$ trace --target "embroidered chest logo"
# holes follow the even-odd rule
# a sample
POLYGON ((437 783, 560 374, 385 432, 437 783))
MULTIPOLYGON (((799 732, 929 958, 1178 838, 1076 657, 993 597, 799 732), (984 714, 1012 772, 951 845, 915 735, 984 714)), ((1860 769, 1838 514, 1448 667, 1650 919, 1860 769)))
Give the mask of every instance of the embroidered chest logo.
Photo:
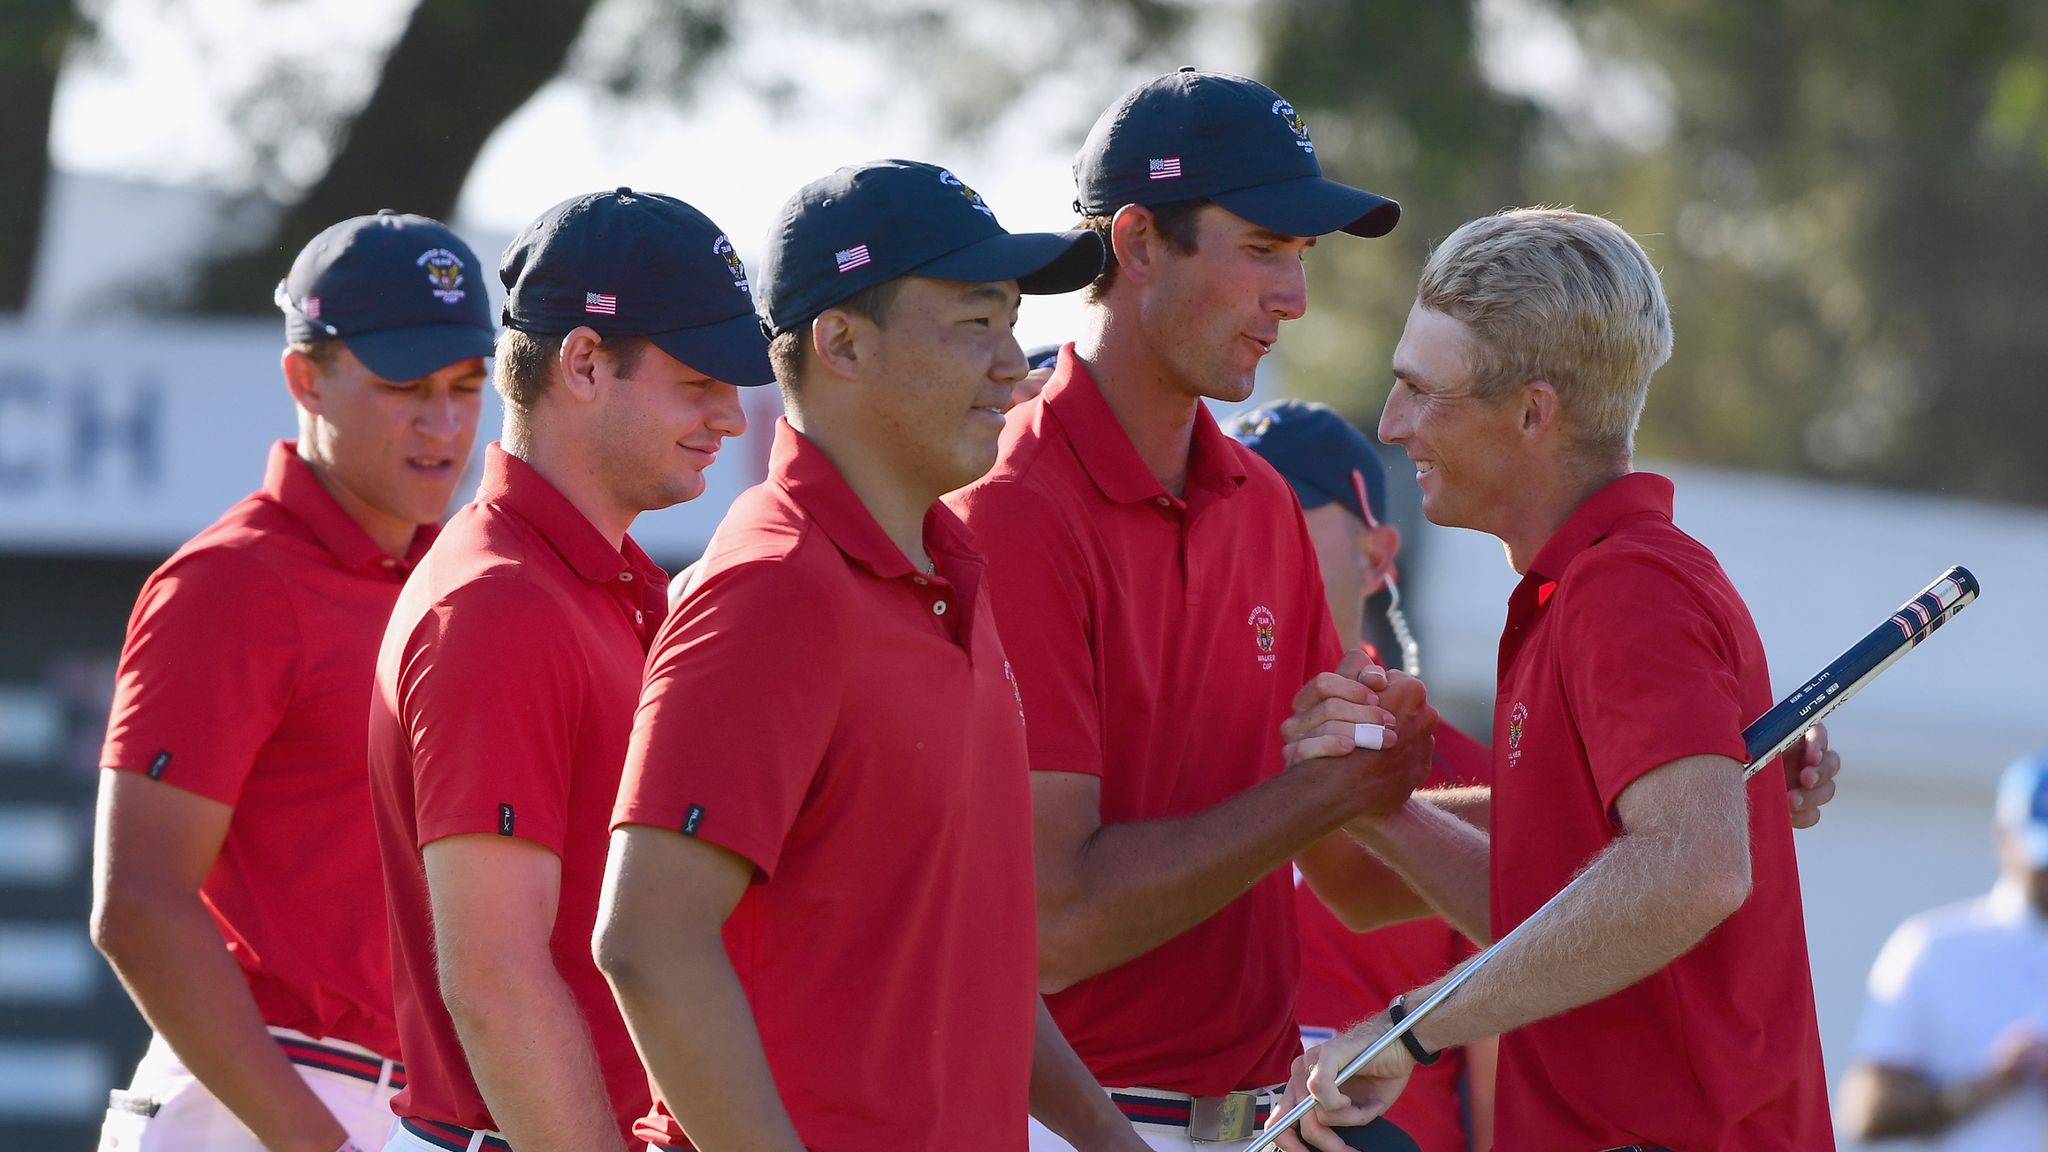
POLYGON ((1020 723, 1025 722, 1025 715, 1020 693, 1010 662, 1005 659, 1003 667, 1005 677, 1011 687, 1020 723))
POLYGON ((1522 755, 1519 747, 1524 731, 1525 723, 1529 715, 1529 710, 1524 703, 1517 701, 1511 706, 1507 731, 1508 753, 1508 764, 1511 768, 1517 764, 1522 755))
POLYGON ((416 265, 424 269, 432 288, 432 295, 446 303, 453 304, 463 299, 466 293, 461 287, 464 281, 463 263, 458 256, 446 249, 436 248, 423 253, 416 261, 416 265))
POLYGON ((1254 608, 1248 619, 1248 624, 1252 627, 1261 670, 1272 671, 1276 663, 1275 617, 1267 607, 1261 605, 1254 608))

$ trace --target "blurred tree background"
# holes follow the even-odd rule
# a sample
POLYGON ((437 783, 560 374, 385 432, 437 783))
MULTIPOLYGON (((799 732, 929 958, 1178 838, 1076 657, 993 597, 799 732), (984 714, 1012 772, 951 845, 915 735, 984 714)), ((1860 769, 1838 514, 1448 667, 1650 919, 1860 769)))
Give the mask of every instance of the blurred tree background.
POLYGON ((1404 222, 1389 244, 1324 246, 1312 262, 1314 308, 1281 349, 1305 386, 1367 420, 1384 396, 1386 365, 1428 246, 1464 220, 1509 205, 1556 202, 1608 215, 1637 235, 1662 270, 1675 314, 1677 351, 1653 391, 1639 447, 1644 454, 2034 503, 2048 502, 2048 372, 2048 28, 2048 7, 2035 0, 1631 0, 1564 0, 1560 3, 1270 0, 1261 70, 1308 116, 1327 169, 1403 200, 1404 222), (1544 75, 1562 58, 1573 75, 1544 75))
MULTIPOLYGON (((1387 362, 1429 244, 1467 218, 1515 204, 1560 203, 1609 215, 1641 239, 1663 271, 1677 320, 1678 351, 1653 394, 1640 446, 1647 455, 2048 504, 2048 380, 2048 228, 2048 3, 2013 0, 1234 0, 1255 35, 1255 71, 1303 110, 1330 173, 1401 199, 1405 222, 1388 241, 1323 244, 1310 260, 1315 306, 1280 345, 1290 390, 1325 398, 1369 426, 1384 394, 1387 362)), ((447 216, 490 134, 554 76, 575 75, 632 98, 688 102, 707 63, 794 20, 878 52, 939 104, 952 131, 975 134, 1031 86, 1139 63, 1161 69, 1183 62, 1208 7, 1196 0, 1011 0, 1037 34, 1020 38, 982 8, 934 0, 419 0, 366 95, 336 95, 304 61, 282 61, 236 116, 282 209, 259 234, 193 277, 180 307, 201 313, 262 306, 277 263, 328 220, 392 202, 447 216), (604 53, 588 48, 597 23, 616 31, 604 53)), ((49 95, 65 53, 90 52, 95 0, 10 0, 0 6, 0 232, 0 312, 21 308, 46 175, 49 95)))

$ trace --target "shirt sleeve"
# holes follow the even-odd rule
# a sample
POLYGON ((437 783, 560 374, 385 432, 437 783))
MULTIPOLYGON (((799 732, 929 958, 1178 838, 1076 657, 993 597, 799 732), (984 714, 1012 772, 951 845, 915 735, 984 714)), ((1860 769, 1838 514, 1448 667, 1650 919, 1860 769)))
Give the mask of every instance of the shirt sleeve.
POLYGON ((1677 573, 1653 559, 1628 555, 1589 555, 1574 566, 1557 604, 1564 692, 1603 804, 1610 811, 1624 789, 1650 770, 1691 755, 1718 755, 1741 761, 1745 758, 1744 723, 1734 657, 1714 616, 1695 589, 1677 573))
POLYGON ((1011 482, 981 484, 957 495, 955 507, 975 535, 976 548, 984 555, 993 612, 1004 648, 1012 664, 1026 719, 1026 740, 1032 770, 1103 775, 1093 577, 1075 530, 1042 496, 1011 482))
POLYGON ((1932 1053, 1932 1030, 1927 1015, 1925 990, 1930 938, 1918 919, 1909 919, 1891 935, 1872 967, 1867 983, 1868 999, 1856 1046, 1858 1060, 1898 1068, 1925 1069, 1932 1053))
POLYGON ((843 696, 839 637, 829 598, 815 580, 785 558, 744 562, 714 573, 685 595, 654 642, 636 716, 612 826, 639 824, 666 827, 716 844, 752 862, 763 879, 770 877, 830 748, 843 696))
POLYGON ((581 683, 575 668, 579 650, 560 607, 544 589, 510 576, 493 576, 458 587, 424 614, 406 642, 397 678, 397 708, 412 751, 418 848, 445 837, 476 833, 511 834, 537 843, 560 855, 563 849, 577 721, 582 711, 581 683))
POLYGON ((293 696, 302 668, 301 632, 285 582, 259 559, 238 549, 212 548, 177 557, 147 581, 132 614, 120 660, 101 764, 107 768, 142 773, 222 803, 234 805, 257 756, 278 727, 293 696))

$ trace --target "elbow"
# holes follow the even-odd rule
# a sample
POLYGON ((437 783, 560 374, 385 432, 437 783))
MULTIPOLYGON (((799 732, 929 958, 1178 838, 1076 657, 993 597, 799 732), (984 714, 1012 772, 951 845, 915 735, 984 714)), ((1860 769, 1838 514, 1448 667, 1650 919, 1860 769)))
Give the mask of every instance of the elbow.
POLYGON ((1090 965, 1090 955, 1086 950, 1088 935, 1075 924, 1072 918, 1051 914, 1041 904, 1037 953, 1039 990, 1041 994, 1051 994, 1063 991, 1096 973, 1090 965))
POLYGON ((1746 850, 1710 868, 1702 869, 1694 884, 1687 887, 1708 931, 1733 915, 1748 901, 1753 889, 1753 878, 1746 850))
POLYGON ((96 890, 89 922, 90 938, 96 949, 117 969, 147 949, 152 935, 150 924, 153 901, 125 885, 108 885, 96 890))
POLYGON ((633 925, 614 918, 601 922, 592 938, 592 953, 596 965, 618 996, 623 998, 644 987, 654 966, 643 932, 636 931, 633 925))

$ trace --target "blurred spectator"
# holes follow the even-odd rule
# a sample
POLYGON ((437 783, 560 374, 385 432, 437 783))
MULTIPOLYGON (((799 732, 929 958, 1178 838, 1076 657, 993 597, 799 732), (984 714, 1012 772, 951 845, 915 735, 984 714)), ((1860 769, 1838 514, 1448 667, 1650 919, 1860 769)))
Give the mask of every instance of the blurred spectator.
MULTIPOLYGON (((1421 656, 1401 614, 1394 581, 1401 534, 1386 521, 1386 473, 1373 445, 1332 407, 1282 399, 1243 413, 1226 429, 1279 471, 1301 503, 1340 641, 1347 650, 1364 646, 1384 665, 1388 656, 1374 640, 1389 635, 1402 651, 1399 663, 1414 674, 1421 656)), ((1296 873, 1296 896, 1302 948, 1302 976, 1296 1009, 1305 1044, 1319 1044, 1350 1023, 1378 1012, 1396 995, 1436 978, 1473 952, 1469 942, 1443 920, 1430 916, 1361 933, 1346 925, 1296 873)), ((1491 1039, 1445 1052, 1439 1062, 1420 1069, 1387 1115, 1426 1152, 1483 1152, 1492 1145, 1493 1079, 1497 1042, 1491 1039)), ((1437 731, 1435 761, 1427 788, 1485 785, 1492 777, 1487 746, 1445 723, 1437 731)), ((1344 843, 1311 851, 1351 849, 1344 843)))
POLYGON ((1894 931, 1868 978, 1870 999, 1856 1058, 1842 1085, 1840 1116, 1847 1133, 1864 1140, 1918 1135, 1943 1152, 2005 1152, 2048 1145, 2048 751, 2013 763, 2001 780, 1993 826, 2001 877, 1987 895, 1913 916, 1894 931))
POLYGON ((1010 400, 1012 408, 1036 397, 1044 387, 1050 377, 1057 362, 1060 345, 1054 344, 1034 347, 1026 351, 1025 355, 1030 371, 1014 386, 1010 400))

